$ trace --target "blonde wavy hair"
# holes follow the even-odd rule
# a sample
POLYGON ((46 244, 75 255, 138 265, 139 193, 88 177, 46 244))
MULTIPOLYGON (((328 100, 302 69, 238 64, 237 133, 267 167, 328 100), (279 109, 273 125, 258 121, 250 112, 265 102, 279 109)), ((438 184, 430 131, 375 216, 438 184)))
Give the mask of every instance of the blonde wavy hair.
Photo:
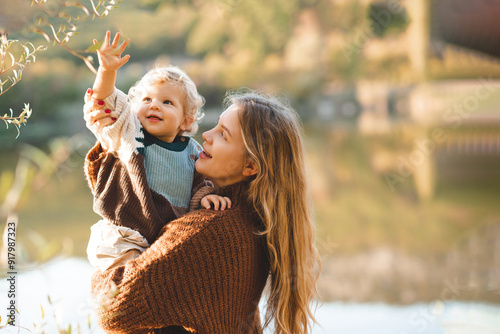
POLYGON ((276 334, 307 334, 315 321, 311 305, 317 294, 316 285, 321 264, 318 252, 315 245, 315 227, 312 217, 312 208, 306 175, 304 151, 301 127, 296 113, 290 106, 275 99, 256 93, 230 93, 225 100, 226 107, 233 104, 239 107, 240 123, 245 146, 250 157, 257 165, 258 171, 255 177, 250 183, 248 195, 264 224, 265 230, 260 233, 266 237, 270 266, 270 292, 267 303, 265 328, 273 321, 276 334))
POLYGON ((185 97, 183 103, 183 110, 186 117, 192 116, 195 119, 189 128, 183 134, 192 135, 196 133, 198 129, 198 124, 204 116, 202 108, 205 103, 204 99, 198 92, 196 86, 190 77, 182 70, 175 66, 171 65, 164 67, 156 67, 146 73, 135 85, 130 88, 128 95, 132 104, 136 102, 141 95, 144 88, 153 85, 163 83, 167 83, 180 86, 185 93, 185 97))

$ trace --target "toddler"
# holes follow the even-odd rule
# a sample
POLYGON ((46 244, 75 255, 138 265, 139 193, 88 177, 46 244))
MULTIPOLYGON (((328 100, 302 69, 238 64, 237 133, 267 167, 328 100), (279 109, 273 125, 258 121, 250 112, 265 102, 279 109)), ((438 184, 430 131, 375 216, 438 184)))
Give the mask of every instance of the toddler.
POLYGON ((128 97, 122 92, 115 88, 116 73, 131 57, 121 55, 128 43, 128 39, 119 46, 120 33, 116 35, 111 43, 109 30, 98 53, 99 67, 93 88, 89 92, 115 121, 110 126, 87 125, 98 139, 98 143, 89 153, 86 160, 86 174, 94 196, 94 211, 104 218, 91 229, 99 229, 101 241, 91 239, 87 250, 92 264, 103 270, 117 265, 137 256, 154 241, 161 228, 168 222, 201 205, 208 209, 212 203, 216 209, 230 207, 230 200, 214 195, 214 186, 194 169, 194 163, 203 149, 193 138, 184 135, 196 133, 204 99, 198 94, 195 84, 182 70, 173 66, 152 69, 130 89, 128 97), (108 250, 96 249, 97 245, 102 245, 102 240, 109 240, 109 258, 96 260, 96 254, 106 254, 108 250))

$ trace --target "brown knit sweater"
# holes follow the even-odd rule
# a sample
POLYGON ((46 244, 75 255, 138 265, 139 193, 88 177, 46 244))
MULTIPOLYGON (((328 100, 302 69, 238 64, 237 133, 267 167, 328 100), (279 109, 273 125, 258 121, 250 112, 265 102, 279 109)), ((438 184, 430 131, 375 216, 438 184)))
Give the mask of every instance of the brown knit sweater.
POLYGON ((100 326, 110 333, 229 333, 262 333, 258 305, 269 271, 264 238, 256 235, 261 223, 246 196, 248 184, 243 182, 219 189, 219 195, 229 197, 232 201, 232 208, 224 211, 200 210, 192 212, 169 223, 161 230, 157 239, 142 255, 123 266, 94 274, 92 280, 92 293, 96 306, 100 326))

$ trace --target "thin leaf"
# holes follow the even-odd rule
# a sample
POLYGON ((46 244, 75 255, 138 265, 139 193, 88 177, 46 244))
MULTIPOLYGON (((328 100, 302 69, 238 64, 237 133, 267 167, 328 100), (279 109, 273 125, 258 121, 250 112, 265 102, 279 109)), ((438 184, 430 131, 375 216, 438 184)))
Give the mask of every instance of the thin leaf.
POLYGON ((100 49, 101 45, 102 45, 102 41, 99 41, 96 45, 92 45, 88 47, 85 51, 86 52, 95 52, 100 49))
POLYGON ((8 54, 10 55, 11 59, 11 65, 15 64, 15 59, 13 54, 9 52, 8 54))
POLYGON ((16 126, 17 134, 15 138, 16 140, 19 136, 20 134, 19 126, 16 126))
POLYGON ((30 109, 30 105, 29 103, 25 103, 24 106, 25 109, 27 113, 27 116, 25 117, 29 118, 31 116, 32 112, 31 107, 30 109))
POLYGON ((29 56, 30 52, 30 49, 25 45, 21 44, 21 45, 24 49, 27 56, 29 56))

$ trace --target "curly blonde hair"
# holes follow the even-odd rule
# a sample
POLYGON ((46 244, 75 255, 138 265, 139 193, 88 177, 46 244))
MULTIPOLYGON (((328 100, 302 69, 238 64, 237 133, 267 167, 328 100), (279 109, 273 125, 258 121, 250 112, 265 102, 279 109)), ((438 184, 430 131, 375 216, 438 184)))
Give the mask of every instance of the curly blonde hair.
POLYGON ((196 86, 190 77, 182 70, 176 66, 170 65, 165 67, 156 67, 146 73, 135 85, 131 87, 128 94, 129 98, 132 103, 140 96, 144 88, 155 84, 166 83, 177 85, 181 87, 185 94, 185 98, 183 102, 183 110, 186 117, 192 116, 194 120, 188 129, 187 129, 181 134, 192 135, 198 131, 198 123, 200 122, 204 115, 202 108, 205 103, 205 99, 198 93, 196 86))

